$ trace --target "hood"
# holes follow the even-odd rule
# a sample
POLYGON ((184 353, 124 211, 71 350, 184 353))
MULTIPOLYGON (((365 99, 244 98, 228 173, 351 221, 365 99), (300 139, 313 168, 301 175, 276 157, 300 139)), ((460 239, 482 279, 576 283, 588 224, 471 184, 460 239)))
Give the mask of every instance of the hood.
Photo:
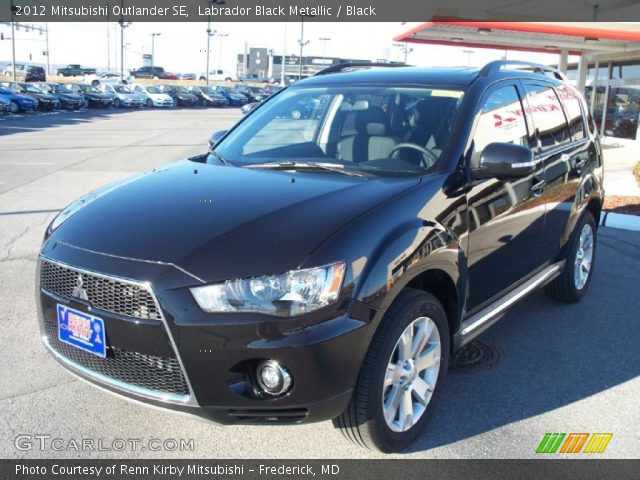
POLYGON ((392 178, 360 177, 318 172, 291 172, 220 166, 183 161, 139 176, 108 189, 73 215, 56 230, 48 241, 60 240, 74 246, 115 256, 172 263, 209 282, 281 272, 297 268, 320 243, 341 227, 373 207, 419 183, 418 178, 392 178), (255 271, 255 265, 260 265, 263 271, 255 271))
POLYGON ((56 93, 52 95, 56 95, 57 97, 69 100, 80 101, 82 100, 82 97, 79 95, 71 93, 56 93))
POLYGON ((85 95, 92 98, 101 99, 106 99, 111 100, 112 98, 110 95, 101 93, 89 92, 85 92, 84 95, 85 95))
POLYGON ((148 96, 153 99, 162 101, 171 100, 173 99, 170 95, 163 93, 148 93, 148 96))

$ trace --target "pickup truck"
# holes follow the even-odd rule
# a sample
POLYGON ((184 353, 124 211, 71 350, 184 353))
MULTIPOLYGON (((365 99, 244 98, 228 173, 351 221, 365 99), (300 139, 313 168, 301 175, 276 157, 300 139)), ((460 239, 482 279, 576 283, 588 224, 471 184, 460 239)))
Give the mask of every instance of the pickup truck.
POLYGON ((57 74, 59 77, 80 76, 95 74, 96 72, 96 68, 89 68, 83 67, 78 64, 71 64, 57 70, 57 74))

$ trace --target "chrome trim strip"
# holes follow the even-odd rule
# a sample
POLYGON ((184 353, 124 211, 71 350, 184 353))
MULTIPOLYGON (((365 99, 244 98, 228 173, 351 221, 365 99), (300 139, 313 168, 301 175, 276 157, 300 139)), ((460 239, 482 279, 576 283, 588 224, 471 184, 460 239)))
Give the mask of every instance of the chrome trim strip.
MULTIPOLYGON (((84 375, 102 383, 126 392, 135 394, 145 398, 171 403, 188 404, 191 395, 180 395, 169 393, 165 393, 126 383, 101 374, 80 365, 68 359, 53 348, 49 341, 47 336, 43 334, 42 340, 46 348, 60 361, 66 366, 78 371, 84 375)), ((81 378, 91 385, 98 386, 91 382, 76 374, 80 378, 81 378)), ((72 369, 70 373, 75 373, 72 369)))
POLYGON ((140 262, 153 264, 173 267, 200 282, 204 284, 207 282, 199 277, 193 274, 181 267, 173 263, 159 261, 157 260, 151 260, 128 257, 96 251, 82 247, 70 244, 61 240, 55 240, 59 243, 72 248, 84 251, 90 253, 101 255, 109 257, 132 261, 136 261, 140 262))
POLYGON ((493 304, 489 305, 466 321, 469 324, 460 331, 463 337, 468 335, 498 315, 502 313, 515 303, 534 290, 551 280, 555 274, 559 273, 561 267, 560 263, 549 266, 507 295, 493 304))
POLYGON ((130 284, 147 290, 151 296, 160 314, 160 318, 175 354, 190 392, 188 396, 180 396, 173 394, 158 395, 157 391, 146 389, 125 383, 102 375, 82 367, 67 359, 53 349, 45 338, 43 337, 46 346, 67 364, 75 368, 89 376, 97 379, 103 383, 110 385, 123 391, 132 393, 156 400, 186 404, 195 406, 198 405, 191 383, 175 341, 161 307, 150 282, 142 282, 126 278, 108 275, 82 268, 69 265, 49 258, 40 254, 40 259, 50 262, 71 270, 108 279, 130 284), (180 398, 166 399, 167 395, 180 398), (144 394, 139 391, 151 392, 151 394, 144 394))

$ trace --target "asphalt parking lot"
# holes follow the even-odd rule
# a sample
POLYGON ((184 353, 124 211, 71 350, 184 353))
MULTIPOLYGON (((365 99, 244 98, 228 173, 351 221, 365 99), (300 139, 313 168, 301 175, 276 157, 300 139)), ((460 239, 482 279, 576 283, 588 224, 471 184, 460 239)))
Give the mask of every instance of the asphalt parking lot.
MULTIPOLYGON (((112 109, 10 118, 0 122, 0 372, 0 457, 86 458, 91 457, 209 458, 352 458, 380 456, 347 444, 329 423, 287 427, 217 426, 153 410, 106 395, 69 375, 46 353, 40 342, 34 299, 35 262, 44 230, 57 211, 85 192, 124 176, 204 151, 210 132, 229 126, 241 116, 237 109, 221 109, 116 111, 112 109), (113 445, 113 439, 140 439, 144 445, 150 439, 195 439, 193 451, 154 451, 147 449, 118 451, 18 450, 13 439, 20 435, 48 435, 66 440, 103 439, 106 445, 113 445)), ((480 338, 501 356, 494 366, 450 373, 448 384, 428 430, 403 457, 456 458, 532 458, 545 432, 613 432, 613 437, 603 457, 612 458, 640 458, 640 358, 638 346, 640 342, 640 233, 602 228, 593 281, 588 294, 580 304, 566 305, 553 302, 540 291, 514 307, 496 326, 480 338)))

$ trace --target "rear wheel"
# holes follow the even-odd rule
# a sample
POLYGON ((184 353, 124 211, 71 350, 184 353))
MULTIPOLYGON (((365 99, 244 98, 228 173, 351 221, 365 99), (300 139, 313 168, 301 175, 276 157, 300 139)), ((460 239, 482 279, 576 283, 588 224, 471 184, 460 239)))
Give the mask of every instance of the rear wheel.
POLYGON ((554 299, 565 302, 576 302, 582 298, 586 292, 590 283, 592 275, 597 243, 595 220, 591 212, 586 211, 577 225, 572 236, 565 261, 565 266, 562 274, 546 286, 546 292, 554 299))
POLYGON ((153 101, 151 99, 147 99, 146 102, 146 106, 150 108, 153 107, 153 101))
POLYGON ((116 108, 120 108, 121 104, 120 100, 117 97, 115 100, 114 98, 113 106, 116 108))
POLYGON ((446 315, 441 304, 433 295, 414 289, 405 289, 390 307, 375 335, 361 369, 355 391, 348 407, 341 415, 333 420, 334 426, 342 431, 346 438, 358 445, 387 452, 397 452, 408 446, 423 432, 432 414, 447 371, 449 356, 449 331, 446 315))
POLYGON ((159 78, 159 77, 154 75, 152 78, 154 80, 158 80, 159 78))

